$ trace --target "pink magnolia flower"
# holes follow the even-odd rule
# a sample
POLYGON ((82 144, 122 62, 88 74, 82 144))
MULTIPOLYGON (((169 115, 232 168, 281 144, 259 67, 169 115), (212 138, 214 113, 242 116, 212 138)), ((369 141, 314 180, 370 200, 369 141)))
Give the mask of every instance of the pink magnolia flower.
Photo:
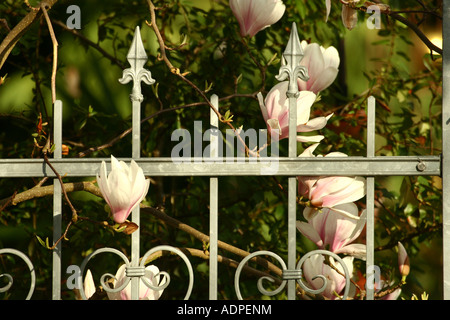
POLYGON ((298 230, 306 237, 315 243, 321 249, 325 249, 337 254, 348 254, 365 260, 366 248, 365 244, 354 244, 352 243, 361 233, 365 225, 366 219, 365 209, 359 217, 358 214, 358 207, 353 203, 339 205, 334 208, 326 208, 318 212, 318 209, 309 207, 305 208, 303 214, 307 222, 301 221, 297 221, 296 225, 298 230), (341 214, 341 212, 346 212, 346 215, 341 214))
MULTIPOLYGON (((319 207, 334 207, 338 205, 356 201, 365 196, 366 185, 365 178, 361 177, 333 176, 331 177, 319 176, 300 176, 298 179, 298 194, 307 197, 310 201, 312 206, 319 207)), ((314 157, 313 152, 318 145, 319 144, 314 144, 305 150, 299 157, 314 157)), ((334 152, 325 156, 328 157, 339 157, 346 156, 345 154, 338 152, 334 152)))
MULTIPOLYGON (((340 273, 324 262, 324 257, 320 253, 307 258, 303 265, 303 273, 308 284, 314 289, 320 289, 323 285, 323 280, 315 277, 322 274, 327 280, 325 289, 321 294, 325 297, 332 300, 339 298, 336 296, 341 294, 345 286, 346 282, 344 275, 344 268, 340 263, 336 263, 332 257, 329 258, 331 264, 338 269, 340 273)), ((342 259, 351 277, 353 271, 353 257, 347 256, 342 259)))
MULTIPOLYGON (((150 288, 146 285, 142 279, 140 279, 139 290, 139 300, 158 300, 162 294, 164 290, 154 290, 150 288)), ((153 265, 145 267, 145 273, 144 277, 155 287, 161 286, 166 282, 164 277, 160 284, 159 268, 153 265)), ((106 291, 108 296, 109 300, 131 300, 131 280, 126 287, 119 292, 112 292, 106 291)), ((123 285, 125 280, 127 279, 125 271, 126 271, 125 265, 121 265, 116 274, 113 283, 114 288, 118 288, 123 285)))
POLYGON ((300 64, 308 69, 309 80, 305 81, 298 79, 299 90, 306 90, 311 91, 317 94, 331 85, 336 78, 339 70, 340 58, 337 49, 331 46, 326 49, 318 44, 314 43, 308 44, 304 39, 301 43, 304 52, 304 56, 300 64))
MULTIPOLYGON (((279 140, 289 137, 289 101, 286 95, 288 87, 288 83, 286 80, 275 85, 268 93, 264 101, 261 93, 258 93, 258 98, 261 111, 270 133, 275 129, 278 130, 279 140)), ((310 119, 311 108, 316 99, 316 94, 310 91, 300 91, 299 96, 297 99, 297 132, 309 132, 323 128, 332 114, 326 117, 318 117, 311 120, 310 119)), ((323 135, 316 135, 314 136, 297 136, 297 141, 302 142, 317 142, 323 139, 323 135)))
POLYGON ((148 191, 150 180, 146 179, 141 168, 140 168, 133 159, 129 168, 123 161, 119 161, 111 155, 111 171, 108 177, 105 163, 103 160, 100 169, 100 176, 97 175, 97 181, 101 192, 109 206, 114 220, 117 223, 124 223, 131 212, 144 198, 148 191))
POLYGON ((241 35, 253 37, 257 33, 280 20, 284 13, 286 8, 284 4, 281 0, 230 0, 229 3, 230 7, 239 23, 241 35))

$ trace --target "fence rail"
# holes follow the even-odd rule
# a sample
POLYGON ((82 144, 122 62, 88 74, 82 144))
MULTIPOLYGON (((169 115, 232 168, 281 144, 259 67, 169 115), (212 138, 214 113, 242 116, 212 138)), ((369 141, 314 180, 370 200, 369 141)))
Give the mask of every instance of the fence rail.
MULTIPOLYGON (((442 176, 442 160, 440 156, 388 156, 370 158, 362 157, 348 157, 344 159, 316 158, 312 159, 300 158, 293 159, 272 157, 265 159, 234 158, 230 159, 194 158, 189 162, 175 164, 171 158, 146 158, 134 159, 143 170, 145 175, 158 177, 179 176, 259 176, 264 175, 265 169, 270 169, 271 164, 277 164, 276 176, 326 175, 359 176, 394 176, 398 175, 409 176, 442 176)), ((4 178, 33 177, 56 177, 52 169, 47 165, 43 159, 0 159, 0 177, 4 178)), ((55 170, 66 177, 92 177, 98 173, 102 161, 109 163, 110 159, 106 158, 86 159, 64 159, 52 159, 51 163, 55 170)), ((133 158, 121 158, 121 160, 128 162, 133 158)))

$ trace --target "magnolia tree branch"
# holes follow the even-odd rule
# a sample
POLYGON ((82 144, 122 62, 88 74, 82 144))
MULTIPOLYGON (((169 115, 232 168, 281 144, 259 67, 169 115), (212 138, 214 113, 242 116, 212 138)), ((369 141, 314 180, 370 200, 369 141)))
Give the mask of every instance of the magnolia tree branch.
MULTIPOLYGON (((186 254, 206 260, 209 260, 210 256, 209 257, 209 252, 203 250, 192 248, 177 248, 186 254)), ((272 276, 272 275, 267 273, 248 266, 244 266, 242 270, 245 272, 252 274, 258 277, 265 277, 269 276, 273 280, 275 284, 280 284, 281 280, 272 276)), ((239 264, 237 261, 223 256, 218 254, 218 262, 222 264, 233 268, 237 268, 239 264)), ((156 252, 149 256, 145 262, 146 265, 164 256, 166 252, 161 250, 156 252)), ((281 273, 281 269, 277 269, 277 273, 281 273)))
POLYGON ((7 59, 9 55, 12 50, 22 37, 28 30, 34 22, 38 21, 44 12, 43 8, 45 8, 45 11, 51 8, 58 0, 44 0, 40 2, 39 7, 35 8, 30 6, 31 10, 8 34, 3 40, 0 44, 0 70, 7 59))
MULTIPOLYGON (((210 239, 209 236, 194 228, 170 216, 157 209, 141 204, 141 212, 150 214, 155 217, 171 226, 189 234, 204 243, 209 243, 210 239)), ((13 195, 7 198, 0 200, 0 208, 4 209, 12 205, 16 205, 22 202, 36 198, 54 195, 54 189, 52 184, 48 186, 36 186, 23 192, 13 194, 13 195)), ((63 189, 66 193, 78 191, 85 191, 102 198, 103 197, 98 187, 92 182, 77 182, 73 183, 63 183, 63 189)), ((249 255, 251 253, 226 243, 222 241, 218 241, 218 247, 223 250, 227 251, 243 258, 249 255)), ((282 270, 266 260, 256 256, 253 260, 254 261, 281 278, 282 270)), ((93 222, 89 218, 78 216, 79 220, 93 222)), ((104 220, 103 222, 96 222, 101 225, 106 226, 107 224, 104 220)), ((68 228, 67 227, 62 239, 67 234, 68 228)), ((69 227, 72 225, 73 219, 68 226, 69 227)))
MULTIPOLYGON (((113 138, 105 144, 94 147, 91 147, 85 150, 78 153, 76 157, 84 157, 93 152, 103 150, 112 146, 119 141, 132 132, 132 128, 130 127, 124 131, 119 135, 113 138)), ((176 110, 185 109, 200 106, 205 106, 209 104, 206 102, 195 102, 189 104, 178 106, 160 110, 142 119, 141 120, 141 124, 155 117, 168 112, 172 112, 176 110)), ((235 94, 224 97, 219 99, 219 101, 225 101, 237 97, 242 97, 253 98, 257 95, 255 94, 235 94)))
MULTIPOLYGON (((203 243, 209 244, 210 239, 208 235, 170 216, 158 209, 142 204, 140 204, 141 212, 149 214, 173 227, 178 229, 192 236, 203 243)), ((53 195, 54 191, 53 185, 43 186, 39 183, 34 187, 28 190, 21 192, 16 192, 11 196, 4 199, 0 200, 0 212, 6 208, 36 198, 40 198, 53 195)), ((265 268, 266 272, 260 271, 250 267, 246 266, 242 269, 256 276, 269 276, 273 278, 277 284, 282 276, 282 270, 267 260, 260 257, 253 257, 252 261, 265 268)), ((104 198, 94 181, 82 181, 84 182, 63 183, 63 190, 68 193, 78 191, 86 191, 100 198, 104 198)), ((218 241, 218 247, 223 250, 233 254, 239 257, 244 258, 251 253, 222 241, 218 241)), ((209 256, 208 251, 189 248, 181 248, 179 249, 193 256, 208 260, 209 256)), ((219 255, 217 260, 221 263, 235 268, 239 265, 235 260, 219 255)), ((377 293, 377 297, 381 297, 394 291, 405 283, 402 282, 392 287, 386 288, 377 293)), ((78 221, 86 221, 97 224, 103 227, 112 227, 105 221, 94 221, 87 217, 78 216, 78 221)), ((163 256, 164 252, 159 251, 148 257, 147 264, 163 256)), ((55 245, 66 238, 70 227, 74 225, 72 219, 67 226, 61 238, 56 241, 55 245)), ((415 232, 400 240, 402 242, 420 236, 424 233, 415 232)), ((437 226, 422 231, 426 233, 433 232, 439 232, 442 228, 437 226)), ((391 249, 390 244, 385 247, 376 248, 376 251, 391 249)), ((298 295, 305 295, 305 291, 299 290, 298 295)), ((364 290, 360 289, 363 295, 364 290)))
MULTIPOLYGON (((366 12, 369 7, 373 5, 377 5, 380 9, 380 13, 384 14, 402 23, 411 29, 430 50, 442 55, 443 52, 442 49, 433 44, 430 40, 417 25, 401 15, 400 13, 404 11, 401 11, 391 11, 389 6, 385 4, 378 0, 366 1, 363 6, 357 6, 357 3, 350 1, 340 0, 341 4, 351 8, 365 12, 366 12)), ((405 11, 409 13, 416 13, 431 14, 436 17, 438 15, 434 12, 424 8, 424 11, 405 11)), ((441 19, 443 17, 439 16, 441 19)))
MULTIPOLYGON (((210 101, 203 91, 191 81, 185 77, 185 74, 180 72, 179 68, 175 68, 167 56, 165 50, 166 46, 162 37, 159 29, 156 23, 156 16, 155 12, 156 8, 151 0, 147 0, 149 7, 151 18, 151 22, 146 24, 154 30, 156 36, 159 43, 161 53, 159 59, 164 61, 172 73, 176 75, 191 87, 205 100, 207 104, 216 114, 220 122, 224 123, 231 128, 237 134, 237 129, 231 124, 232 119, 226 119, 217 109, 210 101)), ((245 142, 240 135, 236 134, 236 135, 241 142, 245 149, 247 154, 251 154, 253 156, 259 156, 258 152, 253 152, 255 151, 249 149, 245 142)))
POLYGON ((56 72, 57 68, 58 52, 58 43, 55 35, 53 29, 51 21, 49 17, 46 9, 47 5, 43 1, 40 5, 42 11, 46 20, 50 35, 52 40, 53 48, 53 59, 52 70, 51 83, 52 103, 54 104, 56 100, 56 72))

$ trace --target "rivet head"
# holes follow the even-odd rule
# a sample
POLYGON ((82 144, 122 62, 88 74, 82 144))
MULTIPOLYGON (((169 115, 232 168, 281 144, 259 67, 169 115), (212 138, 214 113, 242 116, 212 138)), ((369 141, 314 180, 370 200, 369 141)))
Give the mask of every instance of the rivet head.
POLYGON ((421 161, 417 164, 416 168, 417 170, 422 172, 423 171, 426 169, 426 164, 421 161))

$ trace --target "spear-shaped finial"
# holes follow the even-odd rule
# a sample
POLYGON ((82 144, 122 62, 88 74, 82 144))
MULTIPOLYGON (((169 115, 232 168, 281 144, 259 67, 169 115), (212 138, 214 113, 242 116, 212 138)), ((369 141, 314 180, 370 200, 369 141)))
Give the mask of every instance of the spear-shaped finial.
POLYGON ((140 30, 137 25, 135 32, 132 44, 127 55, 127 59, 131 67, 124 70, 123 75, 119 82, 123 84, 133 81, 133 88, 130 97, 132 101, 142 101, 143 97, 141 93, 141 89, 140 82, 142 81, 149 85, 155 83, 155 81, 151 76, 151 72, 143 68, 148 58, 144 47, 142 41, 140 34, 140 30))
POLYGON ((289 95, 298 95, 298 91, 297 78, 306 81, 309 79, 307 67, 299 65, 304 55, 299 38, 295 22, 294 21, 292 28, 289 40, 285 50, 282 56, 282 66, 280 67, 279 74, 276 78, 280 81, 282 81, 289 78, 289 85, 287 93, 289 97, 289 95))

